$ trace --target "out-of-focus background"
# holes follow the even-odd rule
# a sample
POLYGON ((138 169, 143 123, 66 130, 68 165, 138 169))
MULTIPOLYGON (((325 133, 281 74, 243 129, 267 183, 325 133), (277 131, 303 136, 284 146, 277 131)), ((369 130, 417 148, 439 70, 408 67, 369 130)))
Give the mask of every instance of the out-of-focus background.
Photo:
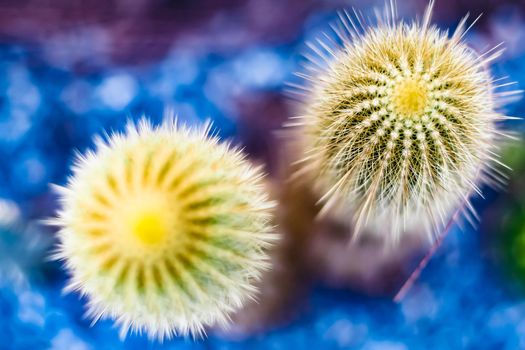
MULTIPOLYGON (((295 102, 286 95, 286 82, 295 82, 294 72, 300 70, 306 43, 330 31, 329 24, 337 18, 337 10, 355 7, 370 15, 374 6, 383 6, 383 2, 361 0, 197 0, 1 0, 0 13, 0 349, 302 349, 355 349, 378 350, 434 349, 525 349, 525 210, 525 144, 518 142, 504 151, 505 160, 514 168, 506 192, 485 191, 485 199, 474 200, 481 218, 477 228, 456 225, 411 290, 399 304, 391 299, 428 249, 428 245, 409 239, 391 251, 372 239, 349 247, 349 227, 336 218, 315 221, 315 195, 298 185, 283 184, 290 157, 284 150, 280 125, 296 112, 295 102), (235 322, 229 330, 209 329, 207 339, 197 340, 177 338, 160 344, 134 334, 121 341, 110 320, 93 325, 83 317, 85 298, 60 293, 67 278, 60 264, 46 259, 55 241, 53 230, 39 223, 55 213, 58 201, 48 184, 64 184, 75 152, 91 148, 93 135, 122 128, 127 120, 147 116, 159 123, 166 108, 174 110, 182 121, 191 124, 211 119, 220 136, 244 147, 254 161, 266 164, 274 194, 281 201, 278 216, 283 242, 273 254, 275 269, 262 279, 260 302, 250 304, 233 317, 235 322)), ((525 4, 518 0, 437 0, 433 21, 443 28, 454 27, 464 14, 484 15, 465 38, 474 47, 482 51, 503 41, 508 49, 493 68, 494 76, 510 76, 522 89, 525 85, 525 4)), ((427 0, 398 1, 399 14, 407 19, 422 15, 427 0)), ((517 102, 506 107, 505 114, 525 117, 525 102, 517 102)), ((518 122, 507 126, 520 134, 524 128, 518 122)))

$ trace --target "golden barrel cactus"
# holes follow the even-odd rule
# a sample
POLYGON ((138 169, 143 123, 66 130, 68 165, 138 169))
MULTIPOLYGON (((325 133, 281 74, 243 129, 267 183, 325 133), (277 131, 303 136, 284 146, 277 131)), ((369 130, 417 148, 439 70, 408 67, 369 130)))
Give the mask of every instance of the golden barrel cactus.
POLYGON ((208 325, 228 323, 230 313, 240 307, 247 298, 253 298, 256 291, 252 284, 269 265, 266 251, 275 238, 271 224, 273 203, 266 196, 261 169, 251 166, 239 150, 208 136, 209 128, 194 129, 178 126, 170 120, 157 128, 144 119, 137 125, 129 123, 125 134, 113 134, 106 141, 98 138, 95 151, 79 156, 68 184, 59 188, 63 206, 54 222, 60 226, 57 258, 64 260, 72 278, 66 290, 78 290, 89 298, 88 313, 95 321, 101 317, 112 317, 121 327, 122 337, 130 330, 145 331, 150 338, 161 339, 175 335, 200 335, 208 325))
POLYGON ((326 210, 336 206, 348 207, 353 213, 357 233, 370 226, 383 232, 389 242, 395 242, 403 232, 417 228, 431 237, 442 229, 457 208, 463 208, 469 218, 475 216, 468 199, 472 192, 480 193, 482 184, 501 182, 497 151, 498 143, 504 134, 499 128, 499 122, 509 118, 496 111, 503 101, 500 97, 512 95, 512 91, 499 94, 487 65, 501 53, 497 48, 480 55, 463 42, 467 19, 462 20, 452 35, 430 24, 432 1, 422 20, 409 23, 397 19, 395 4, 390 4, 373 25, 366 24, 365 17, 356 12, 354 16, 342 13, 339 25, 334 28, 342 44, 329 40, 319 40, 307 57, 311 61, 302 75, 305 86, 298 86, 303 96, 303 111, 292 124, 300 134, 302 154, 300 172, 313 174, 326 210))

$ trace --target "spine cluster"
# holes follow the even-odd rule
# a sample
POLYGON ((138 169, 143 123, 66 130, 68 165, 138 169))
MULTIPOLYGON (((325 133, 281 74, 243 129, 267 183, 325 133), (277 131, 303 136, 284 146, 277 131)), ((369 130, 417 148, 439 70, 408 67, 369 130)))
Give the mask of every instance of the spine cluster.
POLYGON ((59 189, 64 204, 56 222, 61 228, 59 233, 60 245, 56 257, 64 260, 72 278, 67 290, 77 290, 89 297, 89 315, 95 320, 101 317, 113 318, 122 326, 122 336, 129 330, 144 331, 151 337, 161 339, 177 334, 201 334, 207 325, 227 323, 229 314, 240 307, 247 298, 252 298, 256 292, 253 283, 268 266, 266 250, 275 238, 271 231, 272 203, 264 192, 263 175, 259 168, 252 167, 240 152, 207 136, 208 129, 195 130, 176 126, 172 121, 155 128, 144 120, 137 126, 130 124, 125 134, 114 134, 108 141, 98 140, 96 150, 78 158, 73 174, 67 186, 59 189))
POLYGON ((304 112, 296 121, 302 133, 303 171, 313 173, 322 192, 326 208, 342 203, 353 210, 357 233, 364 226, 377 224, 394 242, 408 227, 424 227, 422 231, 429 234, 438 232, 457 207, 469 208, 468 197, 474 192, 480 193, 481 184, 500 182, 497 157, 498 142, 504 134, 498 128, 498 122, 509 118, 495 111, 501 102, 487 65, 501 53, 497 50, 480 55, 463 43, 466 19, 462 21, 452 36, 430 25, 431 6, 421 22, 408 23, 397 21, 393 7, 372 26, 367 26, 359 14, 354 18, 343 14, 337 33, 343 44, 337 47, 321 41, 312 47, 314 51, 309 68, 303 76, 308 82, 304 89, 304 112))

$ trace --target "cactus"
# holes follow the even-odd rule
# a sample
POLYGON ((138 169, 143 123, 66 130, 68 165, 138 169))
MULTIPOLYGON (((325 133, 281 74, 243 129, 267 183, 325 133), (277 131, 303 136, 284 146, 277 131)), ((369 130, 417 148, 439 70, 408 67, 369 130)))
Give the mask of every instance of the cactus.
POLYGON ((333 26, 342 44, 332 40, 319 40, 317 45, 310 45, 313 51, 305 73, 300 74, 307 83, 299 87, 304 98, 302 114, 291 124, 299 130, 302 154, 300 173, 312 173, 321 192, 325 212, 333 207, 349 208, 354 214, 355 232, 361 232, 364 227, 378 227, 392 243, 404 232, 417 228, 431 239, 441 230, 459 207, 470 220, 476 215, 469 201, 470 193, 481 193, 481 185, 501 183, 502 179, 497 153, 499 142, 505 134, 498 128, 501 121, 511 118, 496 112, 506 96, 514 95, 512 90, 500 94, 486 66, 502 52, 496 48, 480 56, 463 42, 467 18, 462 19, 452 36, 430 24, 433 2, 431 2, 422 20, 409 23, 397 20, 395 4, 388 6, 375 25, 367 25, 363 16, 356 12, 354 18, 345 12, 340 17, 340 26, 333 26))
POLYGON ((150 338, 160 340, 177 335, 201 335, 207 325, 227 324, 231 312, 239 308, 247 298, 253 298, 256 291, 253 283, 269 265, 266 251, 275 239, 271 224, 273 202, 269 200, 264 190, 262 169, 251 166, 239 150, 208 136, 209 128, 195 129, 178 126, 171 120, 156 128, 144 119, 137 125, 129 123, 125 133, 96 139, 96 150, 78 157, 72 176, 65 187, 58 187, 63 206, 54 221, 59 227, 59 246, 54 258, 63 259, 72 277, 66 291, 78 290, 89 298, 88 315, 95 321, 102 317, 114 318, 121 327, 121 337, 125 336, 129 330, 147 333, 150 338))

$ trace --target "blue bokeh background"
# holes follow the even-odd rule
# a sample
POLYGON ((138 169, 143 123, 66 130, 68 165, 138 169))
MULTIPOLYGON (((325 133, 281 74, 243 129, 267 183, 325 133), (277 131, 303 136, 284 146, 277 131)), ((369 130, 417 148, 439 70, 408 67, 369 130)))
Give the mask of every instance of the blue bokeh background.
MULTIPOLYGON (((238 337, 211 329, 208 339, 175 339, 160 344, 135 334, 121 341, 111 321, 103 321, 92 327, 83 316, 85 300, 76 295, 61 294, 66 278, 60 264, 46 259, 54 243, 54 231, 39 223, 54 214, 58 203, 49 183, 64 184, 75 152, 91 148, 93 135, 123 128, 126 122, 144 115, 159 123, 166 109, 172 109, 184 123, 194 124, 210 118, 220 136, 244 147, 254 161, 265 163, 270 174, 278 173, 280 151, 275 137, 283 122, 294 113, 294 105, 286 95, 286 83, 296 79, 293 73, 301 69, 305 42, 319 37, 337 17, 337 10, 354 6, 368 14, 380 2, 359 0, 189 0, 69 1, 4 1, 0 1, 0 349, 290 349, 294 348, 390 350, 421 349, 525 349, 525 295, 520 280, 525 280, 520 238, 525 232, 525 152, 522 143, 505 153, 515 170, 509 181, 510 191, 497 193, 486 188, 486 199, 474 201, 482 217, 478 229, 454 227, 417 282, 400 304, 392 301, 395 290, 372 294, 344 283, 338 287, 313 279, 293 303, 297 305, 289 317, 238 337)), ((465 39, 480 51, 505 40, 507 50, 493 68, 494 76, 509 76, 521 87, 525 86, 525 5, 519 1, 437 0, 434 20, 441 28, 453 27, 466 12, 485 14, 465 39)), ((400 15, 409 19, 422 13, 427 1, 398 1, 400 15)), ((411 272, 421 255, 408 255, 401 268, 399 282, 411 272)), ((504 113, 515 116, 525 116, 525 102, 519 101, 508 106, 504 113)), ((508 126, 520 134, 524 128, 519 122, 508 126)))

